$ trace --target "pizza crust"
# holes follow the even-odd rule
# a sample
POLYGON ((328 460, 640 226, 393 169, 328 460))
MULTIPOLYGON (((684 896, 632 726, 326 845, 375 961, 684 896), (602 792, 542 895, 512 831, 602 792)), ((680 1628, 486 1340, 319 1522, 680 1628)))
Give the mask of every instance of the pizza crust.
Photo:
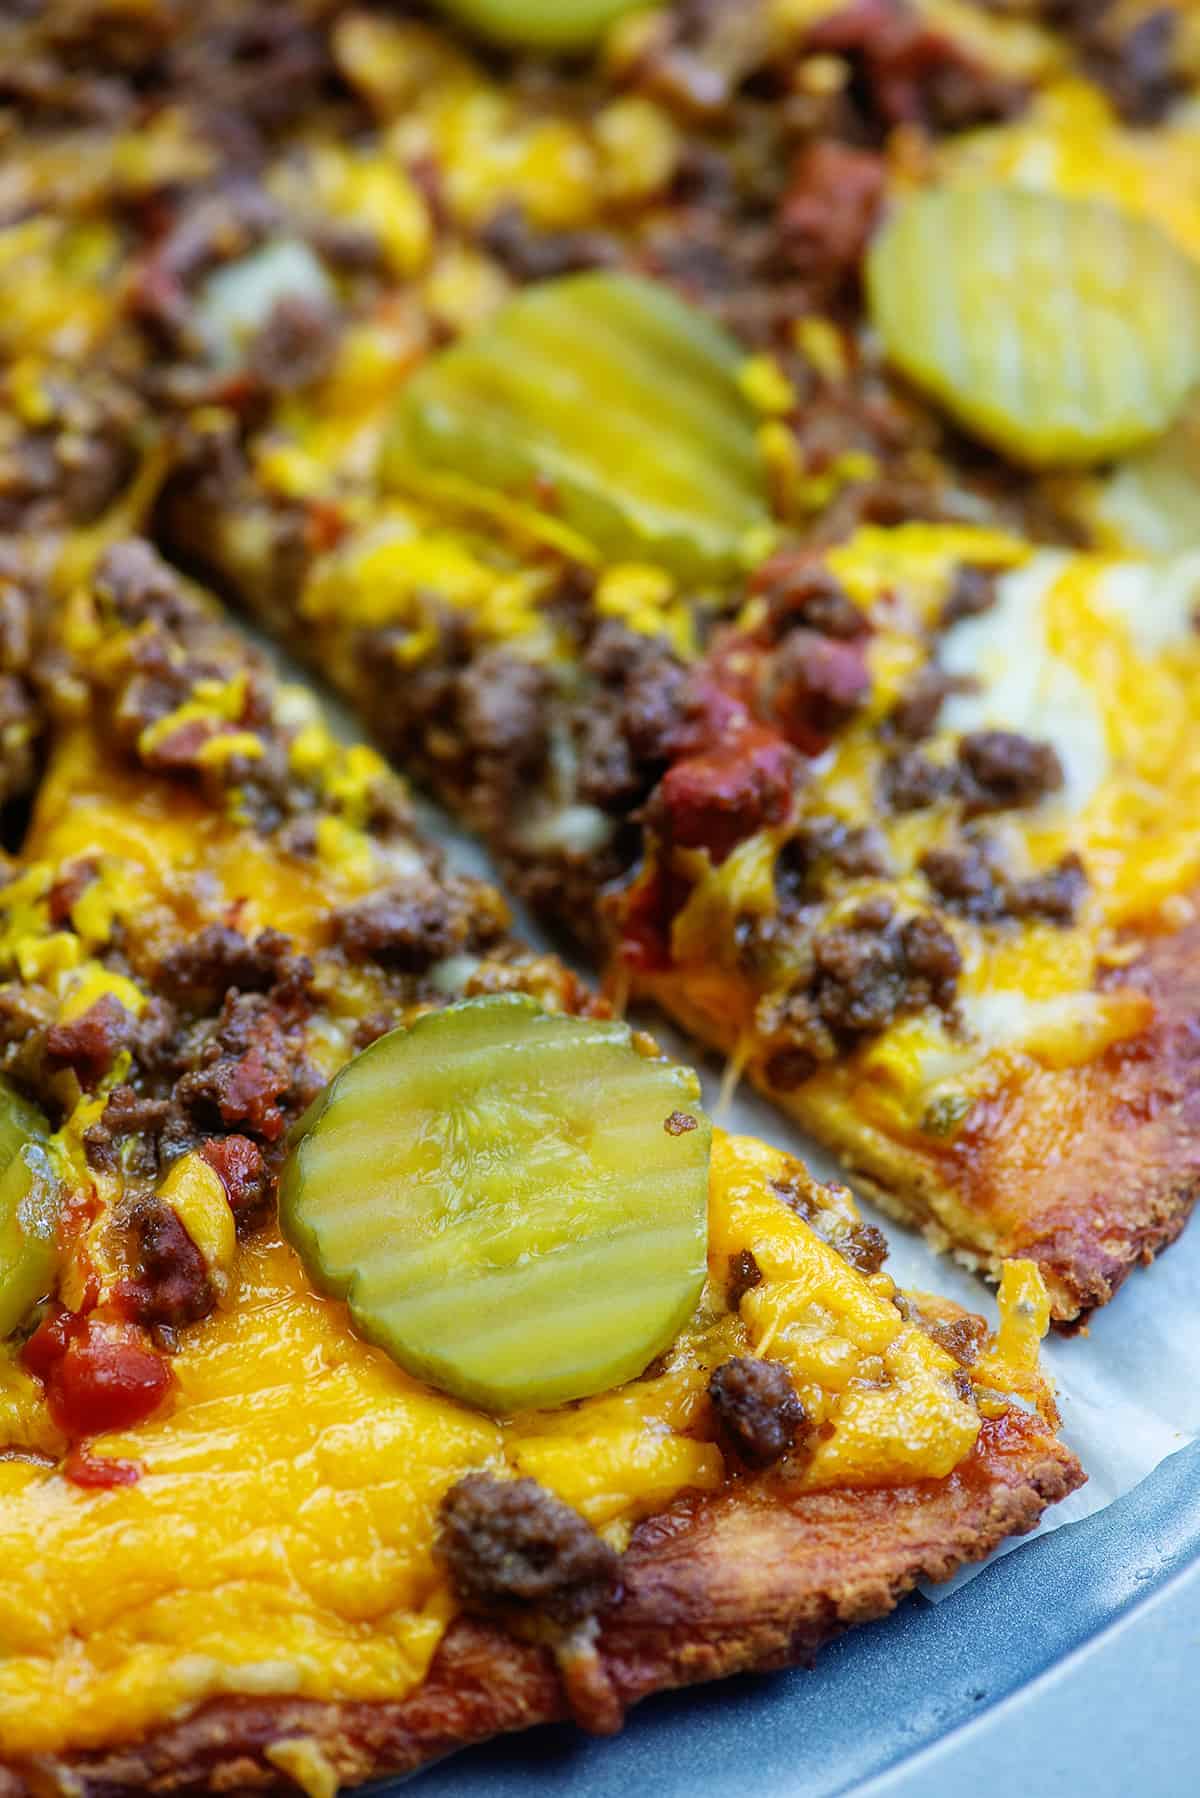
MULTIPOLYGON (((651 1693, 739 1673, 808 1664, 821 1646, 850 1626, 887 1614, 921 1579, 941 1579, 1035 1525, 1043 1510, 1083 1483, 1079 1464, 1038 1415, 1016 1410, 984 1423, 975 1450, 950 1477, 898 1489, 807 1493, 785 1505, 748 1486, 710 1498, 687 1496, 637 1528, 622 1563, 623 1595, 603 1622, 598 1644, 601 1664, 622 1711, 651 1693)), ((403 1773, 487 1737, 565 1718, 570 1710, 552 1655, 491 1625, 461 1617, 450 1626, 423 1686, 400 1703, 325 1703, 286 1699, 220 1699, 135 1745, 0 1771, 0 1798, 29 1798, 55 1790, 80 1798, 287 1788, 302 1780, 313 1797, 372 1776, 403 1773)))
MULTIPOLYGON (((771 1098, 843 1161, 859 1192, 902 1221, 921 1228, 940 1252, 948 1250, 967 1266, 996 1277, 1005 1256, 1035 1259, 1048 1285, 1055 1324, 1071 1329, 1083 1326, 1090 1311, 1108 1302, 1135 1266, 1149 1263, 1180 1234, 1200 1194, 1200 918, 1177 930, 1150 935, 1138 959, 1102 980, 1107 991, 1124 987, 1146 993, 1156 1005, 1154 1023, 1139 1037, 1113 1046, 1087 1066, 1055 1069, 1032 1066, 978 1107, 957 1138, 947 1145, 895 1138, 869 1123, 838 1073, 787 1092, 776 1091, 751 1062, 747 1072, 771 1098)), ((650 981, 651 995, 689 1032, 728 1052, 713 1019, 690 1000, 672 975, 650 981)))

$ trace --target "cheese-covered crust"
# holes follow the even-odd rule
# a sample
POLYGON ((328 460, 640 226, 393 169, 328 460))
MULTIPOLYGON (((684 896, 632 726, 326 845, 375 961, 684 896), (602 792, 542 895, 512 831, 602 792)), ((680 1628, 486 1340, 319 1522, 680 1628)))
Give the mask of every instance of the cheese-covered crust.
MULTIPOLYGON (((770 1504, 733 1492, 716 1499, 684 1499, 636 1529, 623 1562, 623 1596, 602 1627, 598 1644, 603 1677, 624 1708, 659 1690, 746 1672, 802 1665, 842 1630, 887 1613, 922 1578, 940 1579, 1008 1536, 1031 1528, 1046 1505, 1065 1495, 1079 1479, 1074 1464, 1037 1419, 1011 1413, 1001 1422, 984 1425, 977 1447, 956 1473, 943 1481, 865 1493, 833 1491, 770 1504)), ((42 1789, 46 1779, 87 1793, 207 1791, 300 1785, 314 1798, 379 1773, 408 1771, 474 1741, 567 1716, 564 1690, 550 1654, 480 1622, 458 1619, 445 1634, 423 1685, 401 1703, 324 1704, 295 1698, 247 1697, 216 1700, 190 1718, 154 1731, 145 1741, 86 1755, 67 1754, 0 1772, 4 1798, 42 1789)))

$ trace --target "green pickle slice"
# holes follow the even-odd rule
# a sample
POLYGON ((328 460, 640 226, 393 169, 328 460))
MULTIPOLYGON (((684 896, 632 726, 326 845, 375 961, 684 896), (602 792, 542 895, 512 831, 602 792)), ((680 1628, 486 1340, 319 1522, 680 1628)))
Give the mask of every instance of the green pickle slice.
POLYGON ((51 1291, 58 1266, 57 1228, 59 1212, 59 1189, 45 1148, 50 1126, 41 1111, 0 1081, 0 1337, 7 1337, 20 1325, 33 1307, 51 1291))
POLYGON ((737 383, 743 354, 726 332, 657 283, 632 275, 590 272, 540 284, 512 299, 480 330, 434 356, 418 370, 404 391, 384 453, 384 480, 404 487, 429 471, 454 474, 476 484, 544 505, 611 559, 655 559, 684 578, 733 571, 770 520, 754 412, 737 383))
POLYGON ((531 999, 508 996, 462 1002, 380 1039, 345 1068, 302 1125, 279 1188, 282 1227, 320 1290, 346 1300, 358 1329, 411 1373, 446 1392, 498 1414, 557 1404, 611 1388, 635 1376, 671 1343, 696 1306, 705 1275, 710 1126, 698 1108, 698 1083, 688 1070, 638 1052, 625 1024, 544 1013, 531 999))
POLYGON ((929 392, 965 427, 1014 458, 1035 467, 1084 465, 1105 459, 1154 438, 1172 422, 1200 375, 1200 271, 1154 223, 1102 202, 1020 187, 957 186, 927 191, 898 203, 869 251, 866 270, 870 315, 891 361, 917 385, 929 392))
POLYGON ((442 11, 501 45, 552 50, 585 50, 602 38, 608 27, 622 15, 645 4, 645 0, 440 0, 442 11))

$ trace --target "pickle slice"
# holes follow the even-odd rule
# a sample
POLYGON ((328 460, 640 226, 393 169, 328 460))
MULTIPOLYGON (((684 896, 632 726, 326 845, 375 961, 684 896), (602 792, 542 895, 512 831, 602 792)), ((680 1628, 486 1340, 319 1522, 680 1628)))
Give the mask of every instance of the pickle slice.
POLYGON ((509 301, 485 328, 428 360, 406 386, 384 456, 384 480, 407 486, 425 471, 448 472, 553 509, 568 525, 614 559, 657 560, 684 577, 731 570, 739 564, 747 538, 767 524, 768 514, 753 411, 736 381, 742 352, 720 328, 661 286, 638 276, 594 271, 541 284, 509 301))
POLYGON ((969 187, 930 190, 899 203, 867 255, 867 284, 871 315, 891 361, 970 430, 1008 454, 1034 467, 1074 466, 1103 460, 1153 438, 1171 423, 1200 375, 1200 272, 1154 223, 1103 203, 1018 187, 969 187))
POLYGON ((41 1111, 0 1081, 0 1337, 5 1337, 18 1327, 35 1304, 51 1292, 58 1263, 57 1230, 60 1194, 44 1145, 50 1129, 41 1111))
POLYGON ((457 1004, 381 1038, 336 1078, 292 1147, 279 1192, 282 1226, 320 1290, 345 1299, 358 1328, 415 1377, 499 1415, 576 1399, 632 1379, 673 1340, 697 1303, 705 1272, 710 1126, 699 1111, 696 1077, 678 1066, 639 1054, 624 1024, 547 1014, 525 997, 494 997, 457 1004))
POLYGON ((645 0, 440 0, 442 11, 499 44, 519 48, 527 47, 548 50, 585 50, 601 39, 608 27, 623 14, 645 4, 645 0))

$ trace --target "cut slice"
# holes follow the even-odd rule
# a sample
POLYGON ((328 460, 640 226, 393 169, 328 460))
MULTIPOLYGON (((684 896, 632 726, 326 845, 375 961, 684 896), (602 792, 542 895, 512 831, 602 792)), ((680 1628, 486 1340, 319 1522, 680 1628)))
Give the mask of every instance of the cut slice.
POLYGON ((384 458, 384 478, 398 487, 418 483, 423 473, 440 471, 540 504, 607 555, 660 560, 682 575, 721 573, 739 564, 747 541, 760 543, 768 515, 753 412, 738 385, 739 348, 719 327, 659 285, 628 275, 591 273, 542 284, 505 305, 492 324, 423 365, 405 392, 384 458))
POLYGON ((321 1289, 345 1298, 360 1329, 409 1371, 439 1388, 498 1413, 555 1404, 610 1388, 635 1376, 671 1342, 695 1306, 705 1273, 709 1126, 699 1112, 696 1077, 675 1065, 640 1053, 624 1024, 550 1015, 525 998, 500 997, 464 1002, 384 1037, 342 1072, 303 1131, 285 1172, 279 1203, 284 1229, 321 1289))
POLYGON ((0 1081, 0 1337, 8 1336, 51 1289, 58 1261, 57 1243, 58 1189, 44 1146, 50 1127, 40 1110, 16 1093, 8 1084, 0 1081))
POLYGON ((1200 273, 1154 223, 1098 201, 1014 187, 951 186, 915 196, 898 205, 868 254, 867 279, 872 317, 891 359, 901 371, 939 400, 964 426, 1017 459, 1039 468, 1093 463, 1152 439, 1171 423, 1200 374, 1200 273))

